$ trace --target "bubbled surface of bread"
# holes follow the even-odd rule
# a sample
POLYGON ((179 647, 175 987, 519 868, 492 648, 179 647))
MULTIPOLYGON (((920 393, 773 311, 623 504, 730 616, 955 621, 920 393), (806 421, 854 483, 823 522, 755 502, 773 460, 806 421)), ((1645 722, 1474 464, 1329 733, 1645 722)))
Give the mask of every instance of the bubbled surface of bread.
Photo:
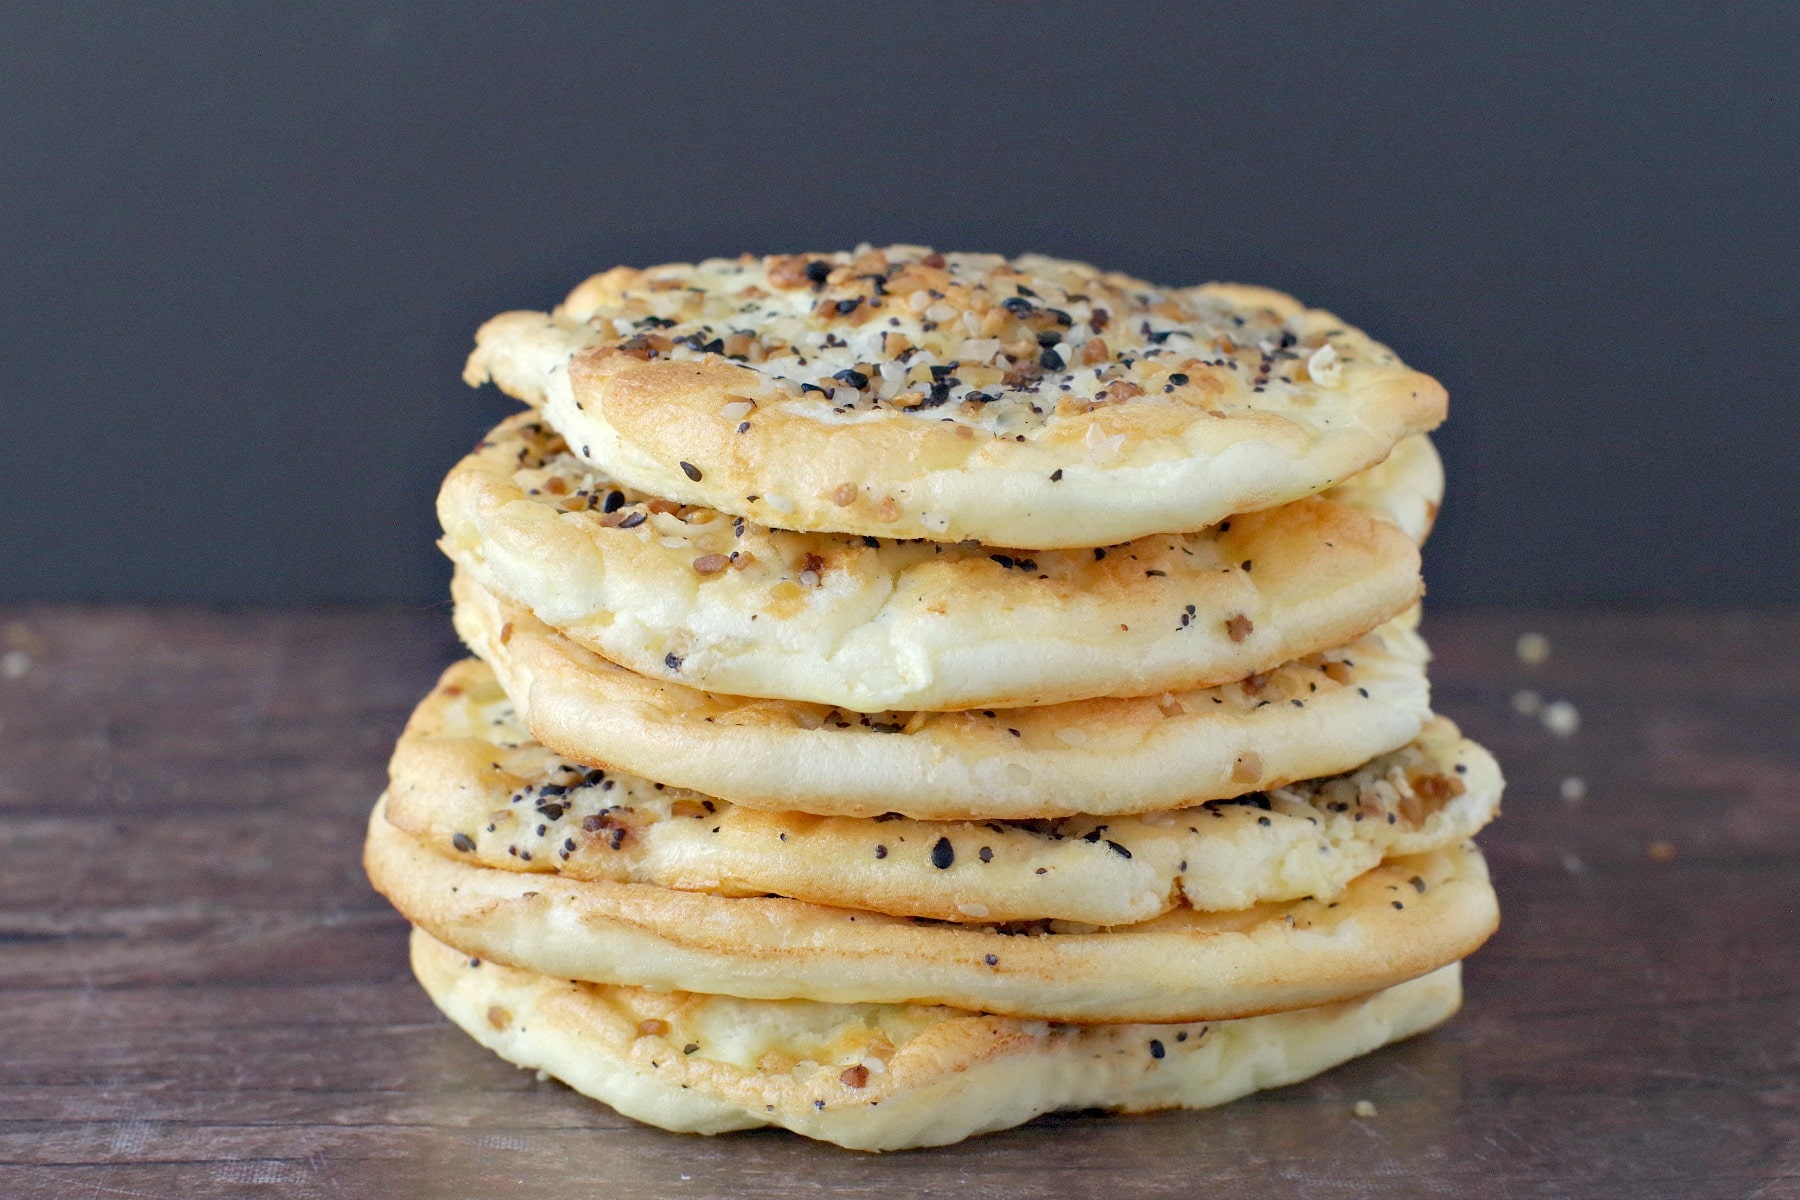
POLYGON ((902 817, 855 818, 767 812, 571 762, 533 741, 486 665, 470 660, 452 666, 411 718, 390 765, 387 819, 439 853, 487 867, 740 896, 775 894, 840 907, 961 922, 1057 919, 1112 927, 1149 919, 1184 903, 1198 909, 1234 909, 1309 896, 1332 901, 1353 878, 1389 856, 1421 853, 1465 841, 1497 813, 1502 781, 1492 758, 1439 717, 1413 743, 1345 774, 1171 812, 1116 818, 1081 817, 1039 822, 924 822, 902 817))
POLYGON ((1183 909, 1113 930, 1059 922, 962 926, 848 910, 777 897, 734 898, 658 887, 499 870, 446 858, 395 827, 379 802, 371 815, 364 862, 371 881, 410 921, 465 953, 559 978, 765 999, 803 999, 855 1003, 928 1002, 994 1013, 1085 1023, 1224 1019, 1334 1002, 1386 988, 1460 959, 1480 945, 1497 924, 1497 908, 1484 863, 1473 844, 1390 861, 1360 876, 1334 901, 1303 900, 1220 914, 1183 909))
POLYGON ((1442 497, 1430 447, 1413 438, 1341 501, 1330 494, 1232 520, 1199 533, 1156 535, 1106 549, 1022 552, 981 546, 787 531, 644 495, 590 469, 542 420, 523 415, 506 421, 449 475, 437 501, 446 554, 485 587, 525 607, 573 640, 639 673, 729 694, 810 701, 866 712, 1049 704, 1095 696, 1129 696, 1222 683, 1351 640, 1413 603, 1420 591, 1418 546, 1388 516, 1419 526, 1418 514, 1442 497))
POLYGON ((640 491, 782 527, 1040 549, 1112 545, 1154 533, 1190 531, 1321 491, 1383 460, 1401 439, 1435 428, 1447 411, 1443 387, 1340 319, 1271 290, 1224 284, 1172 289, 1042 256, 939 255, 918 246, 846 253, 723 260, 606 272, 580 285, 554 313, 506 313, 483 326, 465 373, 543 409, 580 455, 640 491))
POLYGON ((1026 1021, 935 1006, 822 1004, 802 1001, 763 1001, 568 982, 469 957, 415 929, 412 939, 412 970, 437 1006, 474 1039, 520 1067, 542 1070, 629 1117, 670 1130, 709 1134, 773 1125, 853 1149, 876 1151, 940 1145, 1018 1124, 1046 1111, 1098 1108, 1135 1112, 1213 1106, 1261 1089, 1292 1083, 1446 1020, 1460 1005, 1460 973, 1455 964, 1369 996, 1300 1011, 1205 1024, 1079 1026, 1026 1021))
POLYGON ((765 809, 867 818, 891 812, 927 819, 1049 818, 1084 814, 1104 816, 1181 807, 1349 769, 1411 741, 1430 717, 1425 646, 1411 627, 1416 611, 1403 615, 1354 643, 1220 687, 1134 699, 1098 699, 1031 708, 861 714, 790 701, 755 700, 704 692, 632 673, 569 641, 518 606, 506 604, 460 572, 453 581, 455 625, 468 647, 491 665, 535 738, 566 757, 765 809))

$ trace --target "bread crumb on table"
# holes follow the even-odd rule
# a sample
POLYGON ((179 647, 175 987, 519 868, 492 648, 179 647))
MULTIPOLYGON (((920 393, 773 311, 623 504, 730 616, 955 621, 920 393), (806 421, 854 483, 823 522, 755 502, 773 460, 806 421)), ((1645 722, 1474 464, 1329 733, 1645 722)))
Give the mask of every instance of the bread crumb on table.
POLYGON ((1548 638, 1541 634, 1533 632, 1526 632, 1519 637, 1516 646, 1516 652, 1519 659, 1529 665, 1538 665, 1548 660, 1551 652, 1551 646, 1548 638))

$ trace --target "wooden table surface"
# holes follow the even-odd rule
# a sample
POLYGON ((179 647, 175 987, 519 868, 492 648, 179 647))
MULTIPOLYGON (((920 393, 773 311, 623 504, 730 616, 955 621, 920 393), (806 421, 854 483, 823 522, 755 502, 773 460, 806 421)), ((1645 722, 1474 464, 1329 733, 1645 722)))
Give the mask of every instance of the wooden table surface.
POLYGON ((705 1139, 651 1131, 488 1055, 438 1017, 406 973, 403 924, 364 883, 357 860, 362 822, 405 714, 455 650, 444 611, 219 612, 194 609, 12 607, 0 618, 0 1197, 667 1197, 780 1196, 1113 1197, 1800 1197, 1800 615, 1490 613, 1431 617, 1438 706, 1498 753, 1510 779, 1504 820, 1484 837, 1505 909, 1504 929, 1469 965, 1465 1011, 1445 1029, 1290 1088, 1209 1112, 1128 1117, 1064 1115, 946 1149, 871 1158, 768 1131, 705 1139), (1511 706, 1522 687, 1578 706, 1581 730, 1562 740, 1511 706), (1540 667, 1520 663, 1513 643, 1526 629, 1549 634, 1555 654, 1540 667), (1585 798, 1565 800, 1562 780, 1585 780, 1585 798))

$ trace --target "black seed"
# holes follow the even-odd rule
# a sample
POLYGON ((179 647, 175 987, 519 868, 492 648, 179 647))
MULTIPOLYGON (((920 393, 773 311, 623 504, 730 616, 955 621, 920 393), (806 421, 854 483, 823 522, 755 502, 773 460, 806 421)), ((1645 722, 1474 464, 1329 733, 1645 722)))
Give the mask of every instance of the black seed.
POLYGON ((1054 349, 1044 349, 1039 358, 1039 365, 1047 370, 1061 370, 1065 365, 1064 360, 1054 349))
POLYGON ((841 315, 846 315, 854 311, 861 303, 861 298, 854 298, 837 301, 836 305, 836 311, 841 315))
POLYGON ((644 523, 647 518, 647 514, 640 512, 635 512, 623 519, 619 524, 619 528, 624 529, 629 529, 634 528, 644 523))
POLYGON ((829 276, 831 268, 827 263, 821 260, 814 260, 805 267, 805 276, 816 285, 822 285, 829 276))
POLYGON ((992 861, 993 855, 992 847, 984 846, 979 849, 978 856, 981 862, 988 863, 992 861))
POLYGON ((997 955, 991 954, 987 954, 985 957, 985 963, 989 966, 996 966, 999 960, 997 955))
POLYGON ((1105 842, 1108 848, 1128 860, 1132 858, 1130 851, 1122 845, 1109 839, 1105 842))
POLYGON ((866 374, 854 369, 846 369, 835 373, 832 377, 859 390, 866 388, 869 383, 869 378, 866 374))
POLYGON ((455 849, 463 853, 473 852, 476 847, 475 842, 465 834, 458 832, 453 835, 452 842, 455 849))
POLYGON ((1189 376, 1183 373, 1173 373, 1168 378, 1169 382, 1176 387, 1187 385, 1190 381, 1189 376))
POLYGON ((1026 315, 1034 309, 1030 301, 1020 296, 1014 296, 1002 301, 1002 306, 1018 316, 1026 315))
POLYGON ((602 512, 607 513, 612 513, 624 505, 625 498, 622 492, 614 490, 608 493, 602 505, 602 512))
POLYGON ((934 867, 941 870, 947 869, 952 866, 955 857, 953 845, 947 837, 940 837, 933 847, 931 853, 931 862, 934 867))
POLYGON ((682 460, 679 465, 684 474, 692 481, 699 482, 702 478, 702 471, 696 465, 682 460))
POLYGON ((1060 468, 1051 473, 1049 478, 1053 482, 1059 482, 1062 480, 1064 472, 1060 468))
POLYGON ((875 848, 875 853, 874 855, 877 860, 885 859, 888 853, 887 846, 878 844, 875 848))
POLYGON ((1152 1058, 1160 1060, 1165 1057, 1166 1051, 1164 1045, 1160 1040, 1152 1039, 1149 1043, 1149 1049, 1152 1058))
POLYGON ((683 659, 672 652, 665 655, 664 663, 666 668, 672 671, 679 671, 683 663, 683 659))
POLYGON ((1059 332, 1052 330, 1040 331, 1036 336, 1038 344, 1044 348, 1054 347, 1062 340, 1059 332))

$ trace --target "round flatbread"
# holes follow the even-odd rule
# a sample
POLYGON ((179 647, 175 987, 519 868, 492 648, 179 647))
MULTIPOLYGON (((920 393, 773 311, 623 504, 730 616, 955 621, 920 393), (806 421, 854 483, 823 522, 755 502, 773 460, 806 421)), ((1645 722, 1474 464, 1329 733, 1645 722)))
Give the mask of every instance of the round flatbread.
POLYGON ((1139 699, 1100 699, 1029 708, 863 714, 792 701, 756 700, 705 692, 640 676, 585 650, 459 573, 453 582, 455 626, 469 648, 492 666, 534 738, 574 761, 616 769, 750 806, 788 812, 871 817, 893 812, 923 819, 1018 819, 1121 814, 1192 806, 1298 780, 1337 774, 1405 744, 1417 735, 1430 715, 1425 648, 1406 614, 1342 649, 1313 655, 1236 683, 1139 699))
POLYGON ((437 852, 486 867, 737 896, 783 895, 817 904, 963 923, 1052 918, 1112 927, 1147 920, 1183 904, 1208 911, 1302 898, 1335 899, 1352 879, 1389 857, 1429 852, 1467 840, 1497 814, 1502 783, 1493 758, 1439 717, 1410 745, 1344 774, 1191 808, 1134 817, 1076 817, 1034 822, 949 822, 816 816, 758 810, 567 760, 533 740, 487 666, 468 659, 451 667, 409 720, 390 765, 387 819, 437 852))
POLYGON ((1384 516, 1417 513, 1441 497, 1441 476, 1425 438, 1409 439, 1346 504, 1328 495, 1233 519, 1200 533, 1159 535, 1095 550, 1002 552, 981 546, 778 530, 644 495, 593 471, 541 420, 524 413, 503 423, 449 474, 437 500, 445 551, 460 569, 577 642, 641 674, 728 694, 801 700, 861 711, 938 710, 1054 703, 1097 696, 1132 696, 1220 683, 1351 640, 1415 602, 1420 591, 1418 546, 1384 516))
POLYGON ((1262 1089, 1290 1084, 1447 1020, 1461 1004, 1460 975, 1457 963, 1370 996, 1298 1011, 1196 1025, 1059 1025, 926 1006, 819 1004, 665 992, 554 979, 466 956, 415 929, 412 939, 412 970, 438 1008, 476 1041, 519 1067, 543 1071, 627 1116, 664 1129, 709 1134, 773 1125, 852 1149, 876 1151, 940 1145, 1019 1124, 1049 1110, 1104 1108, 1128 1112, 1210 1107, 1262 1089))
POLYGON ((783 897, 734 898, 656 887, 499 870, 452 860, 421 844, 386 820, 384 802, 372 813, 364 860, 371 881, 410 921, 465 953, 558 978, 764 999, 806 999, 852 1003, 920 1002, 1075 1023, 1226 1019, 1340 1001, 1397 984, 1464 957, 1481 944, 1497 925, 1497 907, 1483 861, 1473 844, 1390 861, 1360 876, 1334 901, 1303 900, 1220 914, 1183 909, 1118 930, 1063 923, 956 925, 821 906, 783 897))
POLYGON ((1053 258, 934 253, 918 246, 846 253, 738 259, 610 271, 586 281, 553 313, 507 313, 483 325, 465 373, 543 409, 580 455, 642 492, 786 528, 1042 549, 1113 545, 1155 533, 1190 531, 1319 492, 1381 461, 1402 438, 1434 429, 1447 411, 1443 387, 1338 318, 1268 289, 1222 284, 1170 289, 1053 258))

